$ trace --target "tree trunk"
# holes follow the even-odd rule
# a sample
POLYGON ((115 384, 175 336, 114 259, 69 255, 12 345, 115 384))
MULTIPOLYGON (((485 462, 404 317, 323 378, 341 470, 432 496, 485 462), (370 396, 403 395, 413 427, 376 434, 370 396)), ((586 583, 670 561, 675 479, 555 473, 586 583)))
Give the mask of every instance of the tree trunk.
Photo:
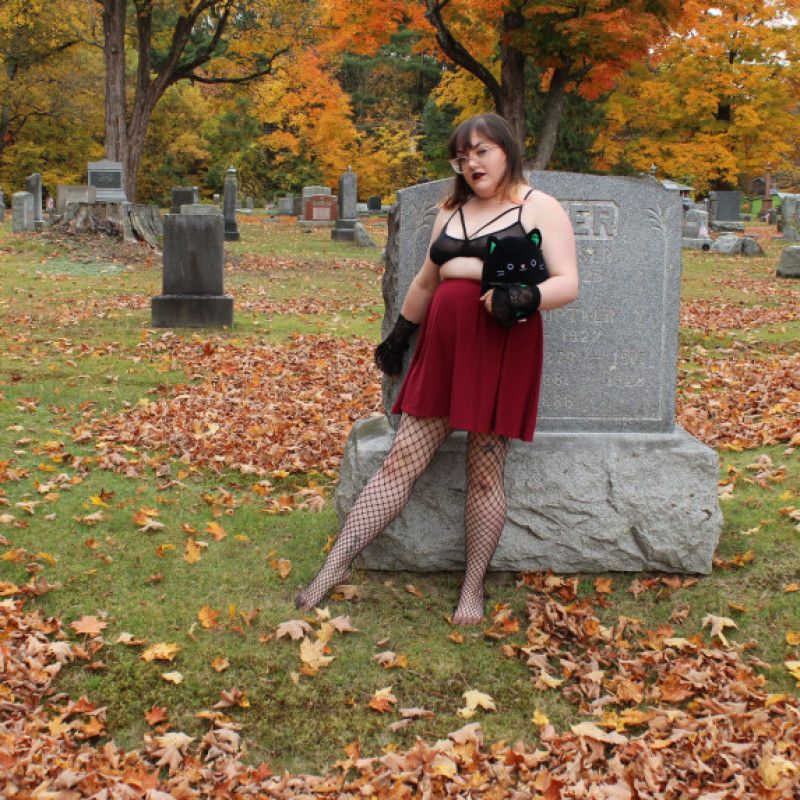
POLYGON ((105 85, 105 152, 108 159, 125 163, 127 150, 125 71, 125 33, 127 4, 126 0, 105 0, 103 7, 104 55, 106 76, 105 85))
POLYGON ((124 168, 126 193, 129 201, 135 202, 136 192, 137 176, 143 153, 148 126, 156 103, 159 98, 151 89, 137 93, 133 110, 128 128, 127 143, 127 151, 124 168))
POLYGON ((545 100, 542 126, 537 139, 536 151, 532 165, 533 169, 542 170, 546 169, 552 156, 562 115, 565 96, 565 91, 570 75, 568 67, 560 66, 554 70, 545 100))
POLYGON ((495 110, 508 121, 516 133, 524 153, 527 134, 525 107, 525 78, 524 74, 526 57, 524 53, 512 44, 514 34, 525 26, 525 19, 519 11, 509 10, 504 13, 502 27, 503 32, 500 45, 501 61, 501 74, 499 98, 495 110))
POLYGON ((11 91, 11 85, 16 75, 17 69, 16 59, 8 58, 6 64, 6 69, 7 87, 6 92, 0 101, 0 159, 6 146, 10 123, 10 112, 8 102, 8 96, 11 91))

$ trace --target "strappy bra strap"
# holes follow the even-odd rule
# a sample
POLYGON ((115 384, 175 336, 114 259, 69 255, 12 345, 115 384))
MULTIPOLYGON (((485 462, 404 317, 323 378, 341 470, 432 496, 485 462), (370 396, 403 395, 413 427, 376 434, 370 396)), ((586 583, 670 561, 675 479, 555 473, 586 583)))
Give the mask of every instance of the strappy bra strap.
MULTIPOLYGON (((473 239, 479 232, 495 222, 501 218, 505 215, 514 210, 517 207, 512 207, 502 212, 492 219, 474 231, 470 239, 473 239)), ((466 230, 465 235, 466 237, 466 230)))
POLYGON ((462 229, 464 236, 465 241, 468 237, 465 222, 465 218, 463 212, 463 205, 458 207, 458 213, 459 213, 462 226, 462 229))

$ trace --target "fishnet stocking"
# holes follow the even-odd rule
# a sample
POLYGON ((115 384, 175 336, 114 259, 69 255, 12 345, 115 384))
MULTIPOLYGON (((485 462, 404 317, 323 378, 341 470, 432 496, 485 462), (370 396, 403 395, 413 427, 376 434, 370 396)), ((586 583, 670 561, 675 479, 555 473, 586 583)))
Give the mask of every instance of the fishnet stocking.
POLYGON ((465 513, 465 574, 459 601, 452 618, 453 624, 476 624, 482 620, 484 601, 483 585, 485 576, 503 529, 506 512, 506 501, 504 485, 504 468, 509 442, 507 438, 492 434, 470 433, 468 437, 467 456, 467 471, 468 483, 465 513))
POLYGON ((398 516, 405 504, 415 482, 425 469, 439 446, 450 433, 448 418, 420 418, 404 414, 392 447, 381 468, 369 481, 355 503, 338 537, 319 572, 310 584, 297 595, 295 602, 297 609, 308 610, 317 606, 332 588, 349 577, 352 562, 364 548, 398 516))

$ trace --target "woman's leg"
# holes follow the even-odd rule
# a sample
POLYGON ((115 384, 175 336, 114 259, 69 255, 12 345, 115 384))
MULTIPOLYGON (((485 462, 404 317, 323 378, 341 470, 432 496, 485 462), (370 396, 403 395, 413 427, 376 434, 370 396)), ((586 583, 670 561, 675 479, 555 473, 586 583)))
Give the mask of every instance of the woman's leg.
POLYGON ((350 566, 359 553, 391 522, 399 515, 407 500, 414 483, 427 466, 436 450, 450 433, 448 418, 421 418, 403 414, 392 448, 381 468, 369 481, 355 503, 338 537, 319 572, 312 582, 296 596, 295 604, 299 609, 308 610, 318 605, 330 590, 349 576, 350 566))
POLYGON ((465 550, 466 568, 460 598, 452 619, 454 624, 478 624, 483 618, 484 597, 483 590, 484 579, 504 526, 506 511, 506 502, 504 484, 504 469, 509 440, 498 435, 470 433, 468 437, 467 454, 467 473, 468 483, 465 513, 465 550))

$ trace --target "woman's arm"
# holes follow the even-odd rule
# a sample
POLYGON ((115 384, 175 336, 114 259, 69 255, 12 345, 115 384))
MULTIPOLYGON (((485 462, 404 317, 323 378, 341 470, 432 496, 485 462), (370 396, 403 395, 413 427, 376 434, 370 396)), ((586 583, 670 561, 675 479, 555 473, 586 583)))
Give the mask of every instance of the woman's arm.
POLYGON ((541 296, 540 309, 544 310, 558 308, 576 300, 579 290, 579 280, 575 239, 573 229, 566 213, 558 201, 552 196, 537 192, 531 209, 525 209, 531 216, 530 224, 535 224, 542 232, 542 251, 550 277, 538 285, 541 296))
MULTIPOLYGON (((401 308, 401 315, 412 322, 421 323, 425 316, 432 296, 440 281, 439 266, 432 262, 427 253, 422 267, 413 280, 408 290, 401 308)), ((450 215, 447 211, 441 210, 435 220, 429 244, 433 242, 438 236, 450 215)))

